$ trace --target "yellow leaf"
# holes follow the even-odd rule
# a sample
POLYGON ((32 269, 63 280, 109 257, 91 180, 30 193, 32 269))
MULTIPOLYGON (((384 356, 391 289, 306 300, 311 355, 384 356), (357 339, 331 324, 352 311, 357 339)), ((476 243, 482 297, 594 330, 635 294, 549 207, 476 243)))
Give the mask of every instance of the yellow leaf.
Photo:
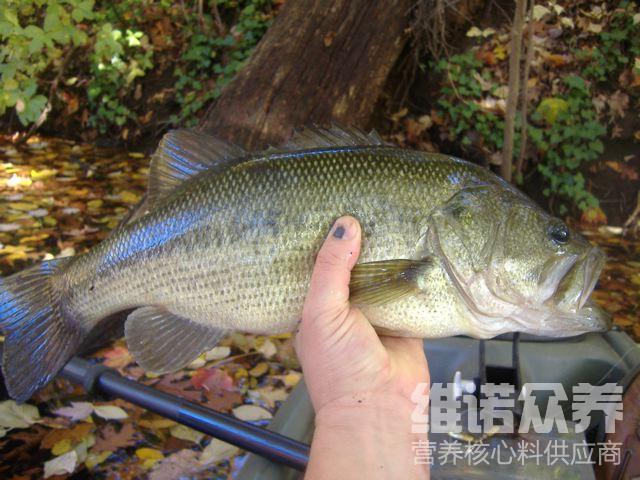
POLYGON ((299 381, 302 375, 296 372, 291 372, 284 377, 284 381, 285 385, 290 386, 295 386, 299 381))
POLYGON ((467 31, 466 36, 471 38, 478 37, 482 35, 482 32, 478 27, 474 26, 467 31))
POLYGON ((134 204, 132 203, 137 203, 139 199, 139 196, 132 192, 128 191, 122 191, 119 196, 123 202, 134 204))
POLYGON ((595 208, 591 207, 583 211, 581 216, 581 220, 583 223, 590 224, 599 225, 607 223, 607 219, 606 215, 600 208, 596 207, 595 208))
POLYGON ((265 374, 269 370, 269 366, 267 362, 262 362, 253 367, 249 372, 249 374, 254 377, 259 377, 265 374))
POLYGON ((183 425, 177 425, 172 427, 170 431, 171 435, 175 437, 183 440, 190 441, 196 443, 200 442, 204 436, 204 434, 195 430, 190 428, 183 425))
POLYGON ((142 466, 147 469, 149 469, 153 467, 155 463, 164 458, 164 455, 158 450, 150 448, 140 448, 135 451, 136 456, 142 460, 142 466))
POLYGON ((85 197, 86 196, 90 193, 89 189, 85 188, 79 188, 81 189, 73 188, 72 188, 67 190, 67 194, 73 196, 85 197))
POLYGON ((537 21, 543 18, 543 17, 551 12, 549 9, 541 5, 535 5, 533 9, 533 19, 537 21))
POLYGON ((99 209, 103 204, 104 203, 103 200, 99 199, 95 199, 87 202, 87 207, 90 209, 99 209))
POLYGON ((267 410, 261 407, 254 405, 247 404, 245 405, 241 405, 237 407, 232 410, 235 417, 245 421, 255 421, 268 419, 272 418, 272 414, 267 410))
POLYGON ((53 455, 58 456, 63 454, 71 450, 72 449, 72 445, 70 439, 66 438, 55 443, 51 450, 53 455))
POLYGON ((145 158, 145 155, 142 153, 134 152, 130 152, 128 153, 129 157, 134 158, 145 158))
POLYGON ((8 204, 10 208, 15 210, 22 211, 26 211, 33 210, 38 208, 38 205, 33 203, 21 202, 13 202, 8 204))
POLYGON ((542 116, 548 124, 552 125, 556 120, 558 115, 568 109, 568 104, 564 99, 552 97, 543 99, 536 109, 536 113, 542 116))
POLYGON ((57 225, 57 220, 53 217, 49 216, 45 216, 47 217, 44 217, 43 223, 47 226, 51 227, 57 225))
POLYGON ((163 418, 153 419, 151 420, 143 419, 138 422, 140 426, 151 429, 156 430, 173 427, 178 424, 174 421, 169 419, 163 418))
POLYGON ((109 405, 103 405, 99 406, 94 406, 94 412, 99 416, 105 419, 112 420, 120 420, 128 418, 128 414, 121 408, 117 406, 109 405))
POLYGON ((89 453, 85 461, 85 464, 88 469, 91 469, 105 461, 113 452, 108 451, 104 451, 97 454, 93 453, 89 453))
POLYGON ((31 170, 31 178, 34 180, 42 180, 47 179, 56 175, 58 171, 51 169, 44 169, 39 171, 37 170, 31 170))
POLYGON ((507 50, 505 46, 500 44, 495 47, 493 51, 495 58, 499 60, 504 60, 507 56, 507 50))

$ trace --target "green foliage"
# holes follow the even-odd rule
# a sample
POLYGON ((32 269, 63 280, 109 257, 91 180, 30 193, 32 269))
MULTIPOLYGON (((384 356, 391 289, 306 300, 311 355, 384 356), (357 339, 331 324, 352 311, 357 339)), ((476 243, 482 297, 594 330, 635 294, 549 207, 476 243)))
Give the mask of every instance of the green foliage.
MULTIPOLYGON (((218 97, 222 90, 242 67, 257 43, 271 23, 271 17, 266 15, 264 11, 272 2, 265 0, 247 0, 238 2, 231 0, 217 0, 219 8, 235 8, 239 10, 238 20, 234 27, 224 35, 213 35, 204 33, 195 21, 189 23, 195 26, 189 37, 189 41, 182 54, 181 61, 174 71, 176 78, 176 99, 180 106, 180 115, 174 115, 171 120, 175 124, 185 123, 190 126, 196 122, 196 115, 209 101, 218 97), (210 82, 212 70, 215 75, 215 82, 210 82)), ((210 15, 203 18, 206 32, 216 28, 210 15)))
MULTIPOLYGON (((559 214, 565 214, 572 205, 582 210, 599 205, 597 199, 587 190, 581 170, 586 163, 596 160, 603 150, 601 138, 607 131, 599 122, 592 103, 592 93, 586 81, 579 76, 569 76, 563 81, 566 92, 563 96, 543 99, 530 117, 534 124, 528 127, 529 138, 538 151, 537 168, 547 183, 543 194, 555 198, 559 214)), ((489 73, 471 50, 439 61, 434 68, 443 78, 440 98, 436 102, 437 113, 445 122, 445 127, 450 139, 460 142, 464 148, 473 142, 490 155, 500 152, 503 142, 504 119, 497 114, 482 108, 482 102, 495 97, 498 93, 489 73)), ((519 150, 521 124, 519 116, 516 121, 515 152, 519 150)))
POLYGON ((129 120, 135 119, 135 115, 124 100, 131 93, 133 84, 136 78, 141 77, 153 66, 152 61, 153 51, 145 34, 140 31, 114 29, 110 23, 105 23, 96 31, 94 49, 90 56, 90 78, 87 92, 90 110, 95 113, 90 120, 90 125, 97 127, 100 133, 105 133, 110 125, 121 127, 129 120))
POLYGON ((560 201, 558 208, 560 214, 567 213, 569 205, 573 204, 582 210, 598 206, 598 200, 586 189, 585 180, 579 169, 586 163, 595 161, 603 151, 603 145, 600 139, 607 131, 599 122, 591 100, 592 94, 586 81, 578 76, 569 76, 563 81, 567 90, 563 98, 555 100, 564 107, 556 110, 553 121, 549 121, 549 117, 544 109, 537 109, 532 118, 538 126, 529 126, 528 133, 530 138, 539 151, 542 157, 537 166, 539 171, 547 181, 547 187, 543 190, 544 195, 557 197, 560 201))
POLYGON ((65 111, 76 112, 82 105, 84 120, 100 134, 122 132, 126 139, 127 125, 138 125, 148 111, 142 103, 142 79, 152 72, 167 81, 172 74, 175 78, 173 101, 168 107, 180 110, 180 114, 170 117, 171 124, 193 124, 207 102, 220 95, 221 90, 238 72, 273 19, 272 0, 212 0, 179 4, 166 0, 121 0, 95 3, 91 0, 0 0, 0 116, 13 108, 24 126, 32 124, 52 109, 54 117, 65 111), (67 98, 74 98, 74 108, 68 109, 67 98))
MULTIPOLYGON (((443 76, 443 85, 440 98, 437 103, 437 114, 446 119, 449 126, 449 136, 451 140, 459 140, 464 147, 468 147, 472 142, 470 134, 475 131, 480 137, 480 144, 489 151, 496 151, 502 148, 504 123, 503 119, 492 112, 483 110, 478 103, 484 95, 483 87, 477 78, 481 78, 485 84, 490 84, 491 78, 488 70, 482 68, 481 62, 477 60, 472 50, 438 61, 435 65, 435 70, 443 76)), ((495 89, 494 85, 487 93, 492 93, 495 89)))
POLYGON ((51 70, 59 69, 64 61, 63 57, 69 49, 84 46, 88 41, 88 35, 78 24, 93 17, 93 0, 23 0, 19 2, 8 0, 0 0, 0 87, 0 116, 9 108, 14 108, 22 124, 26 125, 36 121, 42 113, 47 103, 47 97, 37 81, 51 70))
POLYGON ((616 77, 622 69, 633 63, 635 58, 640 56, 640 23, 634 19, 635 3, 627 3, 623 8, 614 12, 607 28, 600 32, 595 46, 591 49, 580 49, 575 51, 576 58, 586 63, 582 72, 585 77, 599 82, 603 82, 616 77))

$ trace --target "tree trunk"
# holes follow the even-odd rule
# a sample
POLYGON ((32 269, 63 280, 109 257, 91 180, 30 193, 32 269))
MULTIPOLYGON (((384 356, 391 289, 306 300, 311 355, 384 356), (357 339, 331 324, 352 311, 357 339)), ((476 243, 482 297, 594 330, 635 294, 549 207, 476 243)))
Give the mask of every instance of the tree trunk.
POLYGON ((522 37, 526 0, 516 0, 516 6, 511 34, 512 36, 510 45, 509 60, 509 89, 506 108, 502 161, 500 173, 504 179, 510 182, 512 179, 512 161, 514 145, 515 117, 516 117, 518 100, 520 93, 520 63, 522 44, 522 37))
POLYGON ((247 64, 232 82, 224 89, 220 98, 213 104, 199 128, 250 149, 257 149, 269 144, 275 145, 289 138, 293 129, 314 123, 325 124, 334 121, 347 125, 365 127, 383 87, 388 74, 407 40, 411 0, 390 0, 373 2, 366 0, 293 0, 287 2, 271 27, 260 42, 247 64))

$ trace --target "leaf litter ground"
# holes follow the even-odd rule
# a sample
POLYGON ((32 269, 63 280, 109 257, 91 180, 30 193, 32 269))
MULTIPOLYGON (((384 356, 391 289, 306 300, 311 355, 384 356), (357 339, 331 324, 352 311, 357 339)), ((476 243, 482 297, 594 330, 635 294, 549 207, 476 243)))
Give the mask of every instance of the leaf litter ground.
MULTIPOLYGON (((145 476, 156 479, 193 478, 228 478, 241 466, 246 455, 240 450, 118 399, 89 398, 82 389, 63 380, 57 380, 23 406, 8 400, 0 401, 0 477, 12 479, 49 478, 139 478, 145 476)), ((106 237, 126 213, 144 194, 149 159, 141 153, 116 151, 54 139, 33 138, 24 148, 18 149, 9 143, 0 143, 0 270, 4 276, 44 259, 81 253, 106 237)), ((121 374, 161 390, 265 426, 301 377, 290 335, 263 337, 235 333, 180 372, 157 376, 148 374, 134 362, 123 340, 117 340, 90 355, 93 360, 118 370, 121 374)), ((593 298, 613 314, 615 324, 639 341, 640 335, 637 306, 640 302, 640 242, 623 238, 607 227, 585 232, 590 240, 604 248, 610 257, 593 298)))

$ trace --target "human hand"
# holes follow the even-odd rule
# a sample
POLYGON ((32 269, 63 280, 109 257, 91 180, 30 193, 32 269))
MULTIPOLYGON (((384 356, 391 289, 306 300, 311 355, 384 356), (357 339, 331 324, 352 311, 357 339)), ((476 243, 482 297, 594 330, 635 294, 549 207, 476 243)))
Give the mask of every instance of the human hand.
POLYGON ((411 414, 415 406, 411 399, 411 394, 418 383, 430 381, 421 338, 378 337, 374 329, 359 309, 350 306, 348 298, 350 273, 358 258, 361 240, 361 228, 353 217, 343 217, 337 220, 318 254, 295 345, 303 370, 305 380, 316 415, 316 428, 308 473, 315 472, 314 477, 332 477, 330 469, 341 478, 349 478, 348 468, 358 467, 353 476, 363 477, 363 463, 383 470, 372 470, 372 474, 385 474, 381 478, 394 478, 396 473, 399 478, 424 477, 425 469, 414 466, 411 443, 425 437, 411 433, 411 414), (364 456, 361 463, 356 460, 358 456, 364 456), (366 448, 372 441, 371 450, 366 448))

